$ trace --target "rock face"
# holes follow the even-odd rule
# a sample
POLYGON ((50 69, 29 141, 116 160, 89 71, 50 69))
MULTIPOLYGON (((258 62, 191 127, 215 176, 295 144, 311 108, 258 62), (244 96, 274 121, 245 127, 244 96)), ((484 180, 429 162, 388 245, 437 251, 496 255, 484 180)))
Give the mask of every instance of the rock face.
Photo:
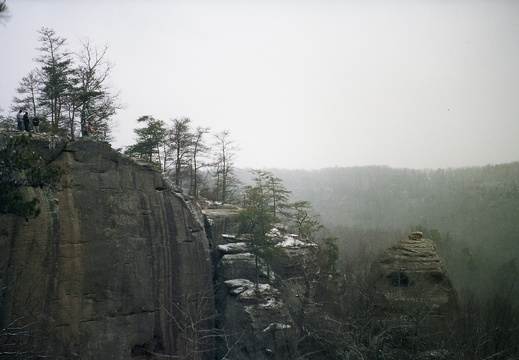
POLYGON ((385 316, 397 315, 400 321, 407 316, 410 323, 414 323, 434 331, 441 331, 448 322, 454 321, 460 313, 458 295, 447 275, 444 265, 437 253, 432 240, 422 238, 422 233, 414 232, 406 239, 399 242, 381 254, 372 268, 374 283, 378 296, 378 305, 385 316))
MULTIPOLYGON (((255 257, 252 245, 228 234, 237 234, 237 207, 206 205, 203 214, 197 203, 177 192, 171 184, 149 164, 137 162, 114 151, 108 143, 86 140, 69 143, 60 139, 37 135, 31 141, 31 149, 43 153, 40 164, 57 163, 66 173, 54 189, 26 188, 25 195, 39 198, 42 212, 35 220, 0 214, 0 352, 21 351, 21 358, 49 357, 71 359, 253 359, 257 360, 302 358, 299 354, 315 354, 321 351, 319 342, 308 341, 308 325, 324 325, 322 334, 336 333, 334 314, 340 315, 343 293, 337 284, 317 267, 316 245, 302 241, 282 228, 272 230, 272 239, 276 239, 276 255, 269 265, 255 257)), ((425 327, 438 332, 459 313, 458 299, 432 241, 423 239, 421 233, 414 233, 383 253, 372 267, 377 315, 375 330, 393 339, 417 339, 425 327)))
POLYGON ((202 215, 197 205, 176 192, 161 174, 148 165, 141 165, 111 149, 109 143, 86 140, 65 144, 53 143, 48 139, 35 139, 35 147, 46 150, 49 161, 60 165, 66 172, 56 190, 27 188, 27 196, 36 196, 40 201, 42 211, 39 217, 28 221, 8 215, 0 215, 0 329, 25 327, 30 336, 15 334, 12 338, 18 348, 36 354, 62 358, 107 359, 154 358, 154 353, 189 358, 196 354, 201 358, 212 358, 213 344, 198 335, 214 328, 213 318, 214 310, 211 258, 202 215))
MULTIPOLYGON (((266 263, 260 258, 256 259, 250 243, 240 241, 232 236, 224 235, 218 240, 216 262, 216 301, 218 313, 217 326, 221 333, 217 354, 218 359, 226 358, 240 360, 246 360, 289 359, 296 358, 298 342, 300 338, 299 329, 293 318, 291 305, 285 301, 290 298, 286 295, 287 290, 282 291, 273 284, 280 285, 281 279, 274 269, 268 269, 266 263), (256 260, 258 261, 258 275, 256 271, 256 260)), ((300 251, 305 252, 300 248, 290 248, 286 246, 279 248, 280 254, 300 251)), ((232 227, 222 226, 224 233, 235 231, 232 227)), ((226 224, 234 224, 233 220, 228 218, 226 224)), ((209 211, 207 216, 213 216, 214 212, 209 211)))

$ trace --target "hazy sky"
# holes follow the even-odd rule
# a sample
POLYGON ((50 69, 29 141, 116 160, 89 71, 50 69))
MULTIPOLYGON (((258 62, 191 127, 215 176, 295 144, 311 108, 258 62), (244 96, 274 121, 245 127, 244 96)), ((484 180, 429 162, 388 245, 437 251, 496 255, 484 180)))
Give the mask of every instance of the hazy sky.
POLYGON ((113 146, 117 148, 133 143, 137 117, 148 114, 165 121, 182 116, 190 117, 194 125, 209 126, 214 131, 228 130, 239 146, 236 166, 257 168, 298 168, 313 169, 334 166, 382 165, 412 168, 439 168, 494 164, 519 160, 519 1, 437 0, 382 1, 296 0, 175 1, 143 0, 6 0, 12 17, 0 28, 0 105, 6 115, 20 80, 36 67, 38 29, 42 27, 53 28, 59 36, 67 38, 70 50, 79 50, 78 39, 87 37, 99 46, 109 45, 108 57, 115 65, 111 83, 121 91, 121 100, 128 106, 116 115, 119 125, 113 146))

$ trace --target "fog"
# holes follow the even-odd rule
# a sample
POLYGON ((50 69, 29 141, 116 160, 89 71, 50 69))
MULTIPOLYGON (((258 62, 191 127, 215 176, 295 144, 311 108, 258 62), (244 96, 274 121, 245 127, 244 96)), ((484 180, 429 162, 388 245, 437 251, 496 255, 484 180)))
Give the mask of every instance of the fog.
POLYGON ((88 38, 98 45, 109 44, 108 57, 115 65, 111 81, 126 106, 114 116, 118 126, 113 146, 119 148, 133 143, 137 117, 151 115, 164 121, 183 116, 190 117, 194 125, 209 126, 214 131, 229 130, 239 146, 236 165, 240 167, 306 169, 340 166, 377 165, 413 168, 444 168, 503 163, 518 160, 519 148, 519 43, 515 37, 519 32, 519 3, 512 1, 247 1, 108 1, 7 0, 10 17, 0 28, 1 57, 0 106, 6 116, 20 79, 36 66, 38 30, 42 27, 53 28, 58 35, 68 39, 69 49, 77 51, 79 38, 88 38))

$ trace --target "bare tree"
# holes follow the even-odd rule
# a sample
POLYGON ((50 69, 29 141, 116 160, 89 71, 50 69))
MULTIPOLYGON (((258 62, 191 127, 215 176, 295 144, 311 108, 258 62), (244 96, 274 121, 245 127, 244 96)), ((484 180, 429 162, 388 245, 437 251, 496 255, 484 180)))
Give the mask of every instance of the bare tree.
POLYGON ((170 318, 174 323, 179 331, 183 344, 182 348, 184 352, 183 358, 196 360, 204 358, 204 355, 215 350, 215 340, 216 334, 214 330, 215 313, 208 310, 213 308, 214 297, 212 293, 208 293, 204 295, 199 294, 195 294, 190 291, 186 291, 185 293, 179 294, 180 301, 172 301, 169 306, 175 314, 166 310, 170 318))
POLYGON ((190 126, 191 120, 185 116, 181 118, 172 119, 172 125, 168 130, 167 134, 166 145, 169 149, 168 153, 169 155, 168 159, 173 160, 175 168, 174 172, 175 184, 177 186, 181 186, 182 174, 184 170, 188 166, 191 159, 193 139, 190 126))
POLYGON ((224 203, 228 200, 230 187, 232 187, 236 180, 234 176, 234 161, 236 154, 237 148, 234 142, 231 138, 229 130, 224 130, 214 135, 215 139, 215 144, 214 149, 215 153, 215 165, 216 191, 217 199, 224 203))
POLYGON ((21 316, 13 320, 8 321, 5 325, 0 326, 0 358, 7 357, 15 359, 16 358, 27 358, 36 356, 37 351, 31 345, 32 342, 37 333, 34 328, 35 323, 30 321, 28 316, 21 316))
POLYGON ((198 197, 199 187, 199 170, 205 167, 209 166, 208 162, 199 161, 208 153, 209 147, 204 143, 203 139, 205 135, 209 133, 209 127, 197 127, 193 135, 192 144, 192 154, 191 177, 190 192, 194 197, 198 197))
POLYGON ((174 341, 177 354, 168 354, 168 350, 161 346, 154 346, 157 344, 149 343, 134 346, 132 349, 132 357, 147 357, 151 355, 166 359, 175 359, 198 360, 211 358, 216 349, 216 340, 220 337, 219 331, 215 329, 214 295, 211 289, 204 293, 198 293, 188 289, 187 290, 173 293, 171 298, 160 305, 160 309, 164 314, 167 322, 172 328, 172 332, 178 335, 174 341))
POLYGON ((21 109, 31 109, 32 115, 46 115, 40 112, 38 106, 38 98, 41 91, 41 82, 38 73, 36 69, 30 71, 28 75, 22 78, 19 86, 15 91, 22 97, 13 97, 13 103, 14 103, 11 107, 11 111, 17 111, 21 109))
MULTIPOLYGON (((93 45, 91 41, 87 39, 80 40, 81 49, 77 54, 78 66, 75 72, 76 84, 74 91, 73 103, 79 112, 80 121, 80 125, 83 130, 86 126, 87 122, 93 122, 95 129, 102 129, 106 131, 108 135, 112 132, 109 124, 109 120, 122 106, 119 101, 119 94, 112 91, 109 83, 109 79, 114 65, 107 58, 108 45, 100 48, 93 45)), ((71 122, 71 136, 74 137, 74 122, 71 122)))

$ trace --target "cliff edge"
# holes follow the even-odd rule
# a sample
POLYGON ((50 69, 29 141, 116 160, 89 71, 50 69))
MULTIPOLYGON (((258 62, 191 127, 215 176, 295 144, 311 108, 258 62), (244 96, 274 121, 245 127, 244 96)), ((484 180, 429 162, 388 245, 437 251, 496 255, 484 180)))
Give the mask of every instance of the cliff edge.
POLYGON ((0 332, 14 345, 10 347, 0 339, 0 351, 7 352, 16 348, 29 354, 64 358, 103 359, 151 358, 162 355, 186 358, 196 352, 206 354, 200 358, 210 358, 211 342, 197 335, 213 327, 214 308, 211 259, 202 215, 196 203, 176 192, 164 177, 149 165, 139 164, 112 149, 108 143, 87 140, 65 143, 40 136, 31 140, 32 145, 46 151, 49 163, 57 164, 66 172, 54 189, 26 188, 26 195, 39 198, 42 211, 38 218, 29 220, 9 215, 0 215, 0 332))

